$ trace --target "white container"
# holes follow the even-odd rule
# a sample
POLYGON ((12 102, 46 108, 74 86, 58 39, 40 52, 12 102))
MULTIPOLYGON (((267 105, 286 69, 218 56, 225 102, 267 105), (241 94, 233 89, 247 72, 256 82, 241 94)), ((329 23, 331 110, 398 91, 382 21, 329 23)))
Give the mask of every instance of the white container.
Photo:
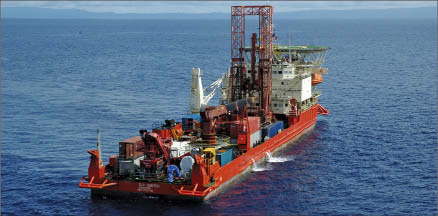
POLYGON ((261 130, 257 130, 257 131, 251 134, 250 137, 250 147, 252 148, 259 142, 261 142, 262 136, 261 130))

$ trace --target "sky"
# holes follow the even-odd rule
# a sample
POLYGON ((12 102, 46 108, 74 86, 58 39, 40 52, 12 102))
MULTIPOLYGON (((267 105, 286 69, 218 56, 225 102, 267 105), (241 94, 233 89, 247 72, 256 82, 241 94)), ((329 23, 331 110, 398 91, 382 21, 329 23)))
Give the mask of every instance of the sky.
POLYGON ((1 1, 1 7, 35 7, 57 9, 78 9, 93 12, 110 12, 123 14, 128 13, 229 13, 230 6, 235 5, 263 5, 268 4, 273 5, 276 12, 304 11, 313 10, 344 10, 367 9, 385 9, 400 8, 437 7, 437 1, 1 1))

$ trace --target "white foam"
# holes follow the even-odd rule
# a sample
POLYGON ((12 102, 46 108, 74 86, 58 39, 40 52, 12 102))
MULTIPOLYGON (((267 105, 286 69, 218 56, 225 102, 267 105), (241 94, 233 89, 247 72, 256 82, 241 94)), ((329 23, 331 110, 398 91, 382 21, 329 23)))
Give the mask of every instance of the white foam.
POLYGON ((256 164, 254 159, 252 159, 253 164, 252 165, 252 171, 257 172, 269 170, 273 169, 272 168, 268 166, 262 167, 258 167, 257 164, 256 164))
POLYGON ((266 152, 267 160, 267 162, 272 163, 279 163, 288 161, 292 161, 296 158, 294 156, 280 157, 272 157, 271 153, 270 152, 266 152))
POLYGON ((253 168, 252 171, 257 172, 269 170, 271 170, 271 168, 269 167, 262 167, 258 168, 253 168))
POLYGON ((268 162, 273 163, 278 163, 290 161, 292 161, 296 158, 294 156, 291 156, 287 157, 274 157, 268 160, 268 162))

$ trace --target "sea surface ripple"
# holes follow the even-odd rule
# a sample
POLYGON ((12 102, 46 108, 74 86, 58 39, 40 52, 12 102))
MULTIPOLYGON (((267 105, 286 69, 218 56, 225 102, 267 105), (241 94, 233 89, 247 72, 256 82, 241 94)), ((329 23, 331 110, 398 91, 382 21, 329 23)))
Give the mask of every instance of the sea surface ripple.
POLYGON ((436 20, 275 20, 278 42, 285 44, 316 45, 332 47, 323 66, 329 69, 318 89, 323 92, 319 102, 331 111, 330 116, 319 116, 315 129, 274 156, 287 159, 282 162, 262 164, 264 171, 251 173, 224 193, 207 202, 199 204, 154 200, 91 200, 89 190, 77 188, 82 175, 86 175, 89 161, 88 149, 96 148, 96 128, 101 128, 104 161, 118 150, 118 141, 136 135, 141 128, 151 128, 152 123, 166 119, 178 119, 187 114, 192 66, 203 69, 204 86, 214 81, 226 71, 230 61, 230 20, 49 20, 3 19, 2 23, 1 76, 1 175, 1 211, 3 215, 133 215, 137 214, 162 215, 317 215, 321 214, 336 215, 437 215, 436 133, 437 67, 436 20))

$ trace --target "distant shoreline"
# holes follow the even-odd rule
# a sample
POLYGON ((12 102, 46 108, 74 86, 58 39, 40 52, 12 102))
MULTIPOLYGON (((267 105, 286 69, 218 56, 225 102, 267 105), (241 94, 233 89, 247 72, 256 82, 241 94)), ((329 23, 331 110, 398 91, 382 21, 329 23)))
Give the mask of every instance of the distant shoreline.
MULTIPOLYGON (((198 14, 168 13, 146 14, 120 14, 109 12, 101 13, 89 12, 84 10, 74 9, 53 9, 33 7, 1 7, 1 18, 4 19, 65 19, 111 19, 115 20, 122 19, 181 19, 190 19, 229 20, 229 13, 210 13, 198 14)), ((323 10, 307 11, 285 12, 276 12, 273 18, 281 20, 325 19, 331 19, 335 20, 340 19, 344 20, 365 19, 371 20, 376 19, 437 19, 437 7, 422 7, 418 8, 377 9, 345 10, 323 10)))
MULTIPOLYGON (((148 21, 146 20, 169 21, 185 21, 183 20, 190 21, 224 21, 229 22, 229 19, 223 19, 219 18, 215 19, 205 19, 201 20, 194 18, 179 19, 171 18, 155 18, 157 19, 151 18, 22 18, 10 17, 6 18, 2 17, 1 19, 4 21, 9 20, 115 20, 113 21, 120 20, 124 20, 126 21, 131 20, 135 20, 142 21, 140 20, 148 21)), ((278 18, 275 20, 284 21, 316 21, 320 20, 329 21, 361 21, 359 20, 368 21, 410 21, 408 20, 415 21, 425 21, 438 22, 438 20, 431 18, 371 18, 367 19, 355 18, 348 19, 336 18, 330 18, 326 19, 320 18, 310 18, 294 19, 282 18, 278 18)))

